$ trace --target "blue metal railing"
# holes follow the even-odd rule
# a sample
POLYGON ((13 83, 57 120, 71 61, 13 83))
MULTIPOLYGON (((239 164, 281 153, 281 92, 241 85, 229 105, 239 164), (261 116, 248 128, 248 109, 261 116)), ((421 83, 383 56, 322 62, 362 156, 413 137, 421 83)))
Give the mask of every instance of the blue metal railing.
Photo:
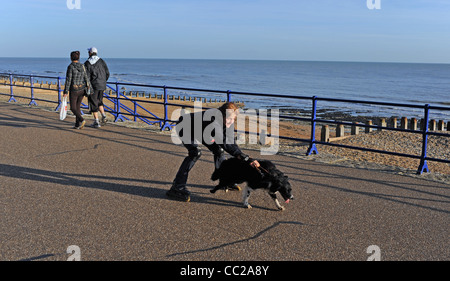
MULTIPOLYGON (((305 142, 309 143, 309 147, 307 151, 307 155, 318 154, 317 144, 391 155, 410 158, 419 159, 420 163, 417 173, 430 172, 428 165, 428 161, 432 161, 444 163, 450 163, 450 159, 445 159, 428 156, 428 136, 433 136, 450 137, 450 134, 429 131, 430 111, 450 111, 450 107, 432 106, 428 104, 422 105, 367 101, 361 100, 353 100, 330 98, 282 95, 278 94, 270 94, 204 89, 163 86, 143 84, 112 82, 108 82, 108 88, 115 92, 115 96, 105 93, 105 97, 114 104, 114 108, 106 106, 106 111, 115 116, 115 121, 131 120, 126 116, 133 116, 135 122, 139 120, 151 125, 158 124, 161 130, 172 129, 177 120, 170 120, 168 116, 168 106, 185 107, 195 108, 193 105, 183 105, 169 102, 168 97, 168 91, 170 90, 195 92, 200 93, 213 93, 226 96, 226 101, 233 101, 232 97, 237 96, 242 96, 266 98, 288 99, 294 101, 302 100, 311 102, 311 117, 306 117, 279 115, 279 118, 300 121, 305 121, 311 124, 311 129, 310 138, 306 139, 283 136, 271 136, 277 138, 305 142), (317 123, 331 124, 351 126, 356 125, 351 122, 333 120, 321 119, 317 117, 318 102, 331 102, 335 104, 344 103, 384 106, 393 106, 403 108, 409 108, 422 109, 424 114, 422 130, 417 130, 387 127, 379 125, 364 124, 358 123, 358 127, 406 132, 414 134, 422 134, 422 140, 421 155, 416 155, 383 150, 360 147, 322 141, 317 140, 315 135, 317 123), (119 86, 127 86, 145 88, 153 88, 163 90, 163 102, 140 100, 129 98, 120 92, 119 86), (144 107, 143 104, 160 104, 164 109, 164 116, 159 117, 144 107), (125 107, 124 102, 132 103, 133 108, 125 107), (139 114, 138 109, 145 112, 145 115, 139 114)), ((30 99, 29 105, 37 105, 36 101, 42 101, 59 104, 56 108, 57 111, 61 104, 61 82, 64 78, 58 77, 23 75, 19 75, 8 73, 0 73, 0 77, 8 77, 10 83, 2 83, 10 86, 10 94, 0 94, 10 96, 9 102, 16 101, 16 97, 21 98, 30 99), (45 89, 58 92, 58 102, 54 101, 34 98, 34 78, 53 79, 57 81, 57 85, 56 89, 45 89), (13 87, 23 87, 31 89, 31 96, 27 97, 14 95, 13 87), (24 77, 28 78, 31 86, 15 85, 13 81, 14 77, 24 77)), ((248 134, 255 134, 255 133, 244 131, 248 134)), ((83 108, 88 108, 84 104, 83 108)))

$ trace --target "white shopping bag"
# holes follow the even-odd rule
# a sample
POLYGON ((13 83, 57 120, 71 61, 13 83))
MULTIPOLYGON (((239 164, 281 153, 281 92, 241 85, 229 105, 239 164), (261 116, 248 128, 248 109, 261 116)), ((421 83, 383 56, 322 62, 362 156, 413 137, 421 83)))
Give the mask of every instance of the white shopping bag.
POLYGON ((60 110, 60 120, 64 120, 66 118, 67 114, 67 97, 68 96, 62 98, 62 100, 60 110))

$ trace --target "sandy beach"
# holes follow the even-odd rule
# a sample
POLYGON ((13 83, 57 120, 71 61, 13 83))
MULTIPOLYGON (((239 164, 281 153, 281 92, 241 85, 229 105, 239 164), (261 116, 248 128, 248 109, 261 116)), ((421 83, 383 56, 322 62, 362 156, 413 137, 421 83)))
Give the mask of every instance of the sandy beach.
MULTIPOLYGON (((307 143, 281 139, 278 153, 325 163, 379 170, 401 174, 415 176, 419 163, 418 159, 402 157, 322 145, 317 145, 319 155, 305 156, 308 148, 307 143)), ((368 133, 362 133, 339 140, 335 140, 334 143, 417 155, 421 155, 422 135, 387 130, 368 133)), ((279 135, 296 138, 309 139, 310 135, 310 124, 303 122, 294 122, 286 120, 281 120, 279 126, 279 135)), ((429 136, 428 149, 428 156, 443 159, 450 159, 450 137, 429 136)), ((418 176, 432 180, 450 183, 450 164, 430 161, 428 163, 431 173, 418 176)), ((56 91, 50 91, 46 89, 34 89, 35 98, 54 101, 58 100, 56 91)), ((159 126, 149 126, 141 122, 126 121, 115 124, 144 129, 152 130, 156 132, 168 134, 170 132, 159 132, 159 126)), ((159 118, 164 118, 164 105, 155 103, 140 103, 159 118)), ((21 96, 30 97, 30 88, 14 87, 15 96, 21 96)), ((54 110, 57 104, 37 100, 38 106, 50 110, 54 110)), ((194 102, 175 100, 171 100, 170 103, 192 106, 194 102)), ((133 99, 162 103, 161 99, 137 97, 133 99)), ((244 148, 259 150, 261 145, 245 144, 244 148)), ((218 107, 222 103, 203 103, 202 107, 218 107)), ((15 97, 19 104, 28 104, 31 100, 15 97)), ((0 85, 0 92, 9 94, 9 86, 0 85)), ((316 126, 316 139, 320 140, 321 123, 316 126)), ((169 119, 173 110, 181 108, 176 106, 168 106, 169 119)), ((133 102, 120 100, 129 108, 133 108, 133 102)), ((9 100, 9 95, 1 95, 0 100, 5 101, 9 100)), ((150 115, 143 110, 138 108, 137 113, 150 115)), ((105 104, 114 108, 114 104, 108 100, 105 104)), ((334 131, 330 130, 330 137, 334 137, 334 131)), ((132 116, 124 115, 132 120, 132 116)), ((91 117, 86 113, 87 120, 91 117)), ((109 115, 110 121, 113 116, 109 115)))

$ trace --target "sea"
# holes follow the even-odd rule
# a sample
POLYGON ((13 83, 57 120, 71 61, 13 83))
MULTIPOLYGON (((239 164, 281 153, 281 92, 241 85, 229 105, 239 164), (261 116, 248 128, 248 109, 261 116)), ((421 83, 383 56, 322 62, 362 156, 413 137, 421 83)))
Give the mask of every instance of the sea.
MULTIPOLYGON (((428 104, 443 107, 450 108, 450 64, 397 63, 344 62, 294 61, 248 60, 168 59, 133 59, 103 58, 108 65, 111 75, 109 81, 114 82, 143 84, 150 85, 213 90, 285 95, 296 97, 312 97, 385 102, 420 105, 428 104)), ((424 113, 423 109, 323 101, 318 100, 318 115, 365 116, 423 118, 424 113)), ((69 58, 0 58, 0 73, 7 73, 63 77, 70 62, 69 58)), ((283 114, 308 115, 311 110, 311 100, 305 100, 286 98, 270 98, 242 95, 232 95, 232 100, 242 101, 246 108, 279 109, 283 114)), ((224 99, 227 95, 210 92, 200 92, 189 90, 169 90, 169 94, 224 99)), ((430 119, 450 121, 450 110, 431 110, 430 119)), ((151 93, 159 90, 155 88, 123 86, 123 90, 151 93)), ((82 63, 87 58, 81 58, 82 63)))

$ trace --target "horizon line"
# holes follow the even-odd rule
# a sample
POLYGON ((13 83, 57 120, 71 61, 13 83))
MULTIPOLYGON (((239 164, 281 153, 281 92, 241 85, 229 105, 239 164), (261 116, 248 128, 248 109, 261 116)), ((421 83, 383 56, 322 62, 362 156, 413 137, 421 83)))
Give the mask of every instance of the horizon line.
MULTIPOLYGON (((425 62, 403 61, 375 61, 353 60, 312 60, 290 59, 250 59, 228 58, 155 58, 133 57, 126 58, 120 57, 105 57, 101 56, 102 58, 109 59, 121 59, 140 60, 138 59, 147 60, 198 60, 221 61, 263 61, 286 62, 320 62, 343 63, 381 63, 390 64, 388 63, 397 64, 450 64, 450 62, 425 62)), ((0 57, 0 59, 68 59, 70 62, 70 58, 66 57, 40 57, 26 56, 22 57, 13 56, 9 57, 0 57)))

